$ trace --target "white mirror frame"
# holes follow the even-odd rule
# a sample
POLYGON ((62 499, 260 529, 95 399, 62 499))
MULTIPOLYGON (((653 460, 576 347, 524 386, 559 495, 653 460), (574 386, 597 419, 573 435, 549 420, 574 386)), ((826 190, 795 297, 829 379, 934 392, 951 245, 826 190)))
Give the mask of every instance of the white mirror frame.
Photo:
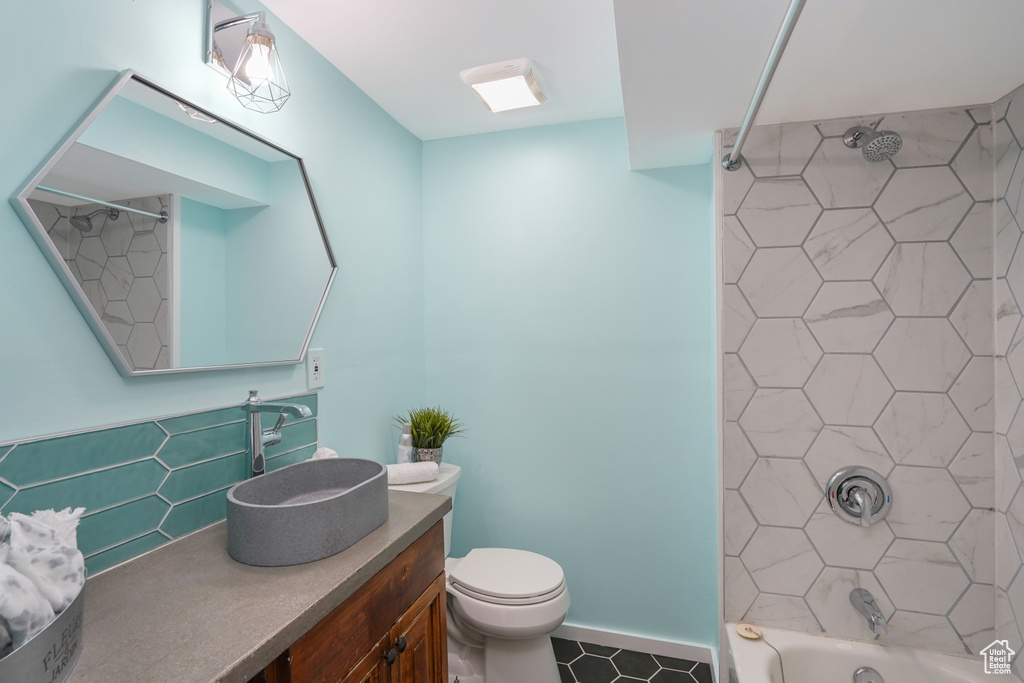
POLYGON ((337 272, 337 264, 301 157, 286 150, 249 130, 193 104, 132 70, 128 69, 122 72, 46 160, 10 200, 40 248, 120 374, 127 377, 161 375, 214 370, 250 368, 296 364, 304 361, 314 330, 337 272), (330 272, 297 357, 248 363, 136 370, 123 355, 114 339, 40 221, 28 202, 29 196, 121 89, 133 79, 246 135, 292 158, 297 162, 330 266, 330 272))

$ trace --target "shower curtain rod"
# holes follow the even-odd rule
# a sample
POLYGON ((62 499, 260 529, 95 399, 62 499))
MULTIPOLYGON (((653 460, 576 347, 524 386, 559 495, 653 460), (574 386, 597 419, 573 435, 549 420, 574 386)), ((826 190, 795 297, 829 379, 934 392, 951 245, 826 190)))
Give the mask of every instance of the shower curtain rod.
POLYGON ((807 0, 792 0, 769 56, 749 107, 738 134, 731 152, 724 156, 722 162, 723 168, 729 171, 736 171, 741 165, 741 150, 754 119, 761 105, 768 87, 800 13, 807 0))
POLYGON ((36 185, 36 189, 104 206, 145 216, 160 219, 162 223, 168 220, 168 215, 165 211, 158 214, 118 204, 108 202, 40 185, 36 185))

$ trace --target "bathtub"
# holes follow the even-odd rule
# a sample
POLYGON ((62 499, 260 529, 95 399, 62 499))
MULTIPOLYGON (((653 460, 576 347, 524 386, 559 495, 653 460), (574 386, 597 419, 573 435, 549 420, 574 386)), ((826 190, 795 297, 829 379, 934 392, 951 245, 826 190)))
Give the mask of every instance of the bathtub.
POLYGON ((892 646, 886 646, 760 626, 763 640, 748 640, 737 635, 736 623, 726 623, 726 629, 735 677, 723 676, 723 683, 853 683, 855 671, 861 667, 871 667, 879 673, 886 683, 993 683, 1020 680, 1013 676, 985 674, 982 659, 956 656, 892 646), (782 664, 780 668, 779 656, 766 642, 781 652, 782 664))

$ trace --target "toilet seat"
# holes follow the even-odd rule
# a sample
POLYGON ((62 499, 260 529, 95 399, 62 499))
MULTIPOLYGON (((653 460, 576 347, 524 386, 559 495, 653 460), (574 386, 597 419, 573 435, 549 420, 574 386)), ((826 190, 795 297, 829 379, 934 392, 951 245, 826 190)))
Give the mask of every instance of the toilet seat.
POLYGON ((451 568, 448 579, 450 588, 483 602, 504 605, 534 605, 554 599, 565 589, 564 573, 559 565, 548 557, 527 551, 501 548, 475 548, 451 568))

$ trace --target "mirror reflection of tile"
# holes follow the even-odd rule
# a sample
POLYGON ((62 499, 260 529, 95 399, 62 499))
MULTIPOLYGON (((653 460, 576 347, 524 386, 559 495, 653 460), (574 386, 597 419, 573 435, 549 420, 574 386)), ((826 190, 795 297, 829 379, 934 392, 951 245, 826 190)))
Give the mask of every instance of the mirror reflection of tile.
MULTIPOLYGON (((168 243, 167 222, 121 210, 115 219, 104 211, 105 207, 93 204, 66 206, 35 200, 28 201, 95 310, 101 312, 101 321, 135 370, 170 368, 168 313, 169 308, 168 243), (69 218, 91 216, 92 220, 73 226, 69 218)), ((170 195, 160 195, 113 202, 153 213, 171 212, 170 195)))

